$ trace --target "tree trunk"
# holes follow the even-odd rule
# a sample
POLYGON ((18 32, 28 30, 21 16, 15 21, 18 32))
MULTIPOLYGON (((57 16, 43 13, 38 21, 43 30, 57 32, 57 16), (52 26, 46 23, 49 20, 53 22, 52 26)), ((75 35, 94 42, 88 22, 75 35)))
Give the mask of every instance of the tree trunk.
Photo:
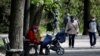
POLYGON ((30 17, 30 0, 25 0, 25 4, 24 13, 24 26, 23 31, 24 29, 23 33, 25 33, 23 35, 25 36, 24 45, 24 52, 23 56, 28 56, 29 54, 29 42, 25 40, 28 38, 26 36, 29 29, 30 17))
POLYGON ((34 5, 31 5, 30 16, 30 27, 33 27, 31 26, 36 24, 39 25, 40 23, 41 18, 44 5, 43 7, 43 5, 38 7, 34 5))
POLYGON ((83 35, 87 35, 88 33, 88 21, 90 17, 90 0, 84 0, 84 19, 83 17, 84 21, 84 26, 83 31, 83 35))
MULTIPOLYGON (((22 49, 23 51, 23 18, 24 10, 24 6, 25 2, 24 4, 25 0, 11 0, 11 14, 10 23, 9 32, 10 46, 11 49, 22 49)), ((13 52, 11 53, 6 53, 6 56, 20 56, 20 51, 19 53, 13 52)))
POLYGON ((25 4, 24 17, 24 33, 23 31, 24 35, 25 37, 27 33, 27 32, 29 29, 30 16, 30 0, 25 0, 25 4))

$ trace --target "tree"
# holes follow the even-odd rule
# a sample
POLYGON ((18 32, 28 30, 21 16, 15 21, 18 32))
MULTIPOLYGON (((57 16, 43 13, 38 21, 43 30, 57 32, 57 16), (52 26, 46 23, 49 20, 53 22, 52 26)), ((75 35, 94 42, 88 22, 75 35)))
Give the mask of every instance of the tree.
MULTIPOLYGON (((22 49, 23 51, 23 20, 24 8, 24 4, 25 0, 11 0, 11 11, 10 20, 9 33, 10 47, 12 49, 16 49, 14 50, 18 49, 22 49)), ((20 52, 18 53, 14 52, 16 53, 12 52, 12 53, 7 52, 6 55, 7 56, 20 56, 20 52)))
POLYGON ((39 25, 40 23, 41 18, 43 9, 43 5, 39 6, 31 5, 31 6, 30 10, 31 8, 30 13, 30 27, 33 27, 31 26, 36 24, 39 25))
POLYGON ((24 32, 24 36, 26 36, 26 34, 29 29, 30 17, 30 0, 25 0, 25 4, 24 17, 24 30, 23 28, 24 32))
POLYGON ((84 29, 83 27, 84 31, 83 29, 83 35, 86 35, 88 32, 88 23, 90 16, 90 0, 84 0, 84 19, 83 17, 84 21, 84 29))
POLYGON ((41 0, 33 0, 31 1, 30 12, 30 27, 31 27, 36 24, 39 25, 40 23, 41 18, 43 9, 44 7, 43 2, 45 1, 41 0))

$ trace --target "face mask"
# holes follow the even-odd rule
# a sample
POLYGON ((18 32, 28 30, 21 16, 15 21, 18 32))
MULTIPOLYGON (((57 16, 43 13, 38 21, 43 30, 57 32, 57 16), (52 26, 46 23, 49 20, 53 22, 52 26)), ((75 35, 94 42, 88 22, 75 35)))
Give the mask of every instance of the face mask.
POLYGON ((37 32, 37 30, 35 29, 32 30, 35 32, 37 32))
POLYGON ((95 18, 91 20, 93 21, 97 20, 95 19, 95 18))

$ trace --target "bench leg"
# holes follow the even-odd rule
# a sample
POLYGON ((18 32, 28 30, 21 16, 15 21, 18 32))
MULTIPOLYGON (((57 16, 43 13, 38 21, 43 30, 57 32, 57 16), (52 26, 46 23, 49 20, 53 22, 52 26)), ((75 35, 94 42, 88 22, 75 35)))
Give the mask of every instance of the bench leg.
POLYGON ((24 42, 24 56, 29 56, 30 46, 29 48, 29 43, 28 42, 24 42))

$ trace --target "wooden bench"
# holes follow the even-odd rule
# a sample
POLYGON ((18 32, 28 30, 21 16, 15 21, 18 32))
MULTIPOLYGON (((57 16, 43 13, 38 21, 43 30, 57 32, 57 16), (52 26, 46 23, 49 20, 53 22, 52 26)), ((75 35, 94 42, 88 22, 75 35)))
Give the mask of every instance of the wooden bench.
POLYGON ((9 45, 8 47, 9 42, 10 42, 8 38, 8 34, 0 34, 0 39, 3 40, 4 45, 7 51, 8 48, 9 50, 9 45))
POLYGON ((8 53, 21 53, 21 55, 19 56, 22 56, 22 53, 20 52, 23 52, 23 49, 11 49, 9 44, 10 42, 8 36, 8 34, 0 34, 0 39, 3 40, 4 46, 7 54, 8 53))
MULTIPOLYGON (((21 53, 21 55, 19 56, 23 56, 23 54, 21 52, 25 51, 22 49, 11 49, 9 44, 10 42, 9 37, 8 39, 8 34, 0 34, 0 39, 3 40, 4 46, 7 54, 8 53, 21 53)), ((27 47, 29 45, 28 49, 29 48, 31 47, 35 48, 37 46, 33 45, 35 44, 29 43, 29 39, 25 39, 25 37, 23 37, 24 41, 24 46, 25 48, 25 44, 27 47), (26 43, 26 42, 27 42, 28 43, 26 43), (28 44, 28 45, 27 46, 27 44, 28 44)))

